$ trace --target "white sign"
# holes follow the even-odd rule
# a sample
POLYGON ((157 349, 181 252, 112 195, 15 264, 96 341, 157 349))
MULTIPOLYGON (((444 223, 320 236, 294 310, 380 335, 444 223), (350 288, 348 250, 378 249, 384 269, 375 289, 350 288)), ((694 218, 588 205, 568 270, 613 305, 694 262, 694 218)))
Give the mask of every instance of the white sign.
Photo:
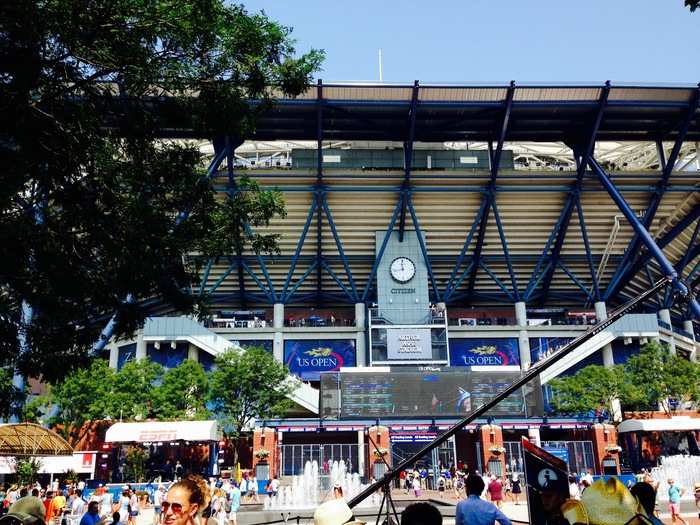
POLYGON ((478 158, 473 156, 460 156, 460 163, 463 164, 478 164, 478 158))
POLYGON ((326 163, 340 163, 341 161, 341 156, 339 155, 323 155, 323 162, 326 163))
POLYGON ((390 360, 432 360, 431 330, 422 328, 418 329, 399 329, 387 328, 387 358, 390 360))

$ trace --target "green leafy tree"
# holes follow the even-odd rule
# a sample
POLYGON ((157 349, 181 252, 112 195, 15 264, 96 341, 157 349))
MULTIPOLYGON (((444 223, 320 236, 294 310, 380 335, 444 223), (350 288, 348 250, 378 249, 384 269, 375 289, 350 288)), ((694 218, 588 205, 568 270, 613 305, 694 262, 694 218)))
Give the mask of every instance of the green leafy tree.
POLYGON ((8 418, 13 411, 12 408, 21 404, 21 402, 25 397, 25 393, 17 389, 13 384, 13 374, 11 368, 4 368, 0 366, 0 397, 3 401, 0 405, 0 418, 8 418))
POLYGON ((671 354, 666 346, 655 342, 651 342, 642 347, 639 354, 631 357, 625 365, 626 377, 629 384, 633 386, 631 401, 639 405, 654 409, 659 406, 666 414, 671 415, 675 409, 670 400, 675 400, 679 405, 685 403, 697 403, 700 399, 700 365, 689 361, 679 356, 671 354))
POLYGON ((124 469, 125 478, 129 481, 138 482, 144 482, 146 478, 146 462, 148 458, 148 452, 139 446, 132 446, 127 449, 125 456, 124 469))
POLYGON ((264 226, 284 209, 280 192, 262 190, 253 181, 241 180, 230 199, 216 199, 213 183, 201 179, 206 163, 195 143, 164 140, 188 128, 200 137, 248 137, 258 118, 277 94, 293 96, 305 90, 324 55, 316 49, 298 57, 288 28, 223 0, 25 0, 0 2, 0 162, 3 167, 0 210, 0 366, 16 367, 24 373, 53 382, 87 362, 89 351, 109 315, 117 311, 116 335, 130 335, 148 313, 143 300, 158 296, 180 311, 205 313, 206 297, 193 297, 187 291, 198 282, 197 262, 187 262, 186 255, 195 251, 206 256, 230 255, 245 247, 274 252, 276 236, 249 234, 246 224, 264 226), (22 323, 22 304, 33 307, 32 323, 22 323), (26 331, 28 351, 20 353, 16 337, 26 331), (188 221, 178 223, 177 210, 190 210, 188 221), (131 293, 134 303, 123 301, 131 293))
POLYGON ((293 404, 287 397, 295 388, 294 380, 290 377, 288 369, 281 363, 277 362, 271 354, 261 348, 249 348, 244 351, 232 349, 218 356, 215 361, 215 369, 211 372, 208 399, 212 406, 212 412, 218 415, 229 437, 235 441, 239 440, 244 429, 256 420, 282 416, 293 404))
POLYGON ((592 364, 582 369, 570 376, 555 378, 550 383, 553 393, 551 404, 556 411, 567 413, 583 413, 591 411, 607 411, 610 415, 615 412, 614 401, 624 396, 627 391, 623 367, 619 365, 609 368, 592 364))
POLYGON ((685 0, 685 6, 689 8, 691 12, 693 12, 697 10, 700 5, 700 0, 685 0))
POLYGON ((15 458, 15 471, 20 485, 32 485, 37 481, 39 473, 42 467, 42 463, 40 459, 32 457, 30 458, 15 458))
POLYGON ((178 366, 168 370, 164 373, 161 383, 154 391, 153 415, 161 420, 184 419, 204 419, 210 416, 205 404, 208 386, 208 376, 200 364, 195 361, 188 359, 178 366))

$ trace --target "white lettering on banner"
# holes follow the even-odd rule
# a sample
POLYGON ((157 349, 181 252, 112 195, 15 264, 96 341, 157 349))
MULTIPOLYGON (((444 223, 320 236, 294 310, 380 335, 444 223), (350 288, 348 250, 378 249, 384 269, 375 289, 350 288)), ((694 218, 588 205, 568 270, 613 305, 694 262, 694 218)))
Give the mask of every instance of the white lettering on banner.
POLYGON ((416 293, 416 289, 414 288, 392 288, 390 291, 391 294, 414 294, 416 293))
POLYGON ((307 358, 297 357, 296 359, 298 367, 320 367, 333 369, 338 366, 338 362, 337 358, 329 357, 319 357, 307 358))
POLYGON ((484 365, 494 365, 498 366, 503 365, 503 358, 497 355, 487 356, 482 356, 464 355, 463 358, 464 364, 467 366, 484 365))
POLYGON ((177 439, 177 430, 145 430, 141 431, 136 441, 141 442, 148 442, 171 441, 177 439))
POLYGON ((387 355, 388 359, 421 359, 428 360, 432 359, 432 352, 431 333, 430 329, 395 329, 389 328, 387 331, 387 355))

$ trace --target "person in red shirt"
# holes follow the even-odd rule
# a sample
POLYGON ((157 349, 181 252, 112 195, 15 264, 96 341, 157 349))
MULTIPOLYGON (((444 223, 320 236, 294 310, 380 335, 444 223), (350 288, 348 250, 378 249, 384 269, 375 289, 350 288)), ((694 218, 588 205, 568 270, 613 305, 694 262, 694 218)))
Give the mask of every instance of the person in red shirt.
POLYGON ((501 482, 497 477, 492 475, 491 480, 487 488, 491 501, 499 508, 501 507, 503 498, 503 486, 501 482))

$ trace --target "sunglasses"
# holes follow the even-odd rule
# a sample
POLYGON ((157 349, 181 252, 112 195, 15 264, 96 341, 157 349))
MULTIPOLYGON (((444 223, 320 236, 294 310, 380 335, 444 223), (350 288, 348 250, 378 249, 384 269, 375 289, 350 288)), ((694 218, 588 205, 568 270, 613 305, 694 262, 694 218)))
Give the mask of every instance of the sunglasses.
POLYGON ((168 510, 168 509, 172 509, 172 512, 176 514, 181 514, 183 510, 183 508, 182 504, 173 502, 175 503, 165 502, 165 501, 161 503, 162 510, 165 514, 168 510))

